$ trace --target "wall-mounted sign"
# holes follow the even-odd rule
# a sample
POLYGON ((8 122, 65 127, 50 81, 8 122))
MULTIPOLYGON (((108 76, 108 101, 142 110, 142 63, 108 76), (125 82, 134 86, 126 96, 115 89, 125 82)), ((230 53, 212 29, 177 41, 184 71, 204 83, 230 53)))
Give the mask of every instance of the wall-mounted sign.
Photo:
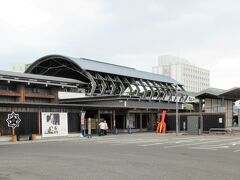
POLYGON ((219 123, 223 123, 223 119, 221 118, 219 118, 219 123))
POLYGON ((20 117, 19 119, 19 114, 17 114, 13 112, 10 114, 8 114, 8 117, 6 121, 7 121, 8 125, 8 127, 14 128, 19 127, 19 124, 21 121, 20 117))
POLYGON ((45 137, 60 136, 64 136, 68 135, 68 118, 67 113, 49 112, 43 112, 42 115, 42 136, 45 137))

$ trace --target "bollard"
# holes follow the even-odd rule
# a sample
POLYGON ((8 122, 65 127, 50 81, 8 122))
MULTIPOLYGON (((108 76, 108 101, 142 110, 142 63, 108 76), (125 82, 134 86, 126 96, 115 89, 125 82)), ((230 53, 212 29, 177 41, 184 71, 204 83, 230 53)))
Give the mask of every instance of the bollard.
POLYGON ((18 136, 14 135, 12 137, 12 142, 17 142, 17 137, 18 136))
POLYGON ((34 140, 32 141, 37 140, 37 135, 36 134, 32 134, 31 136, 31 140, 34 140))
POLYGON ((88 133, 88 138, 92 138, 91 127, 91 118, 88 118, 88 130, 87 135, 88 133))

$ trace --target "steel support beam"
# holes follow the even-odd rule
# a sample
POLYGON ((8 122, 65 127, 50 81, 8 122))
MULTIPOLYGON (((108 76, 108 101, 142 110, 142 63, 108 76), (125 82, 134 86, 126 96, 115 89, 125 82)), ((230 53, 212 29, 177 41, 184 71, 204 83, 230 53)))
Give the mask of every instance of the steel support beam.
POLYGON ((153 81, 152 83, 156 89, 157 91, 157 95, 156 99, 159 99, 161 95, 161 92, 159 88, 159 84, 158 86, 157 83, 153 81))
POLYGON ((136 88, 136 92, 137 91, 135 95, 135 96, 139 96, 140 92, 140 89, 138 85, 137 84, 137 83, 134 78, 131 78, 131 81, 136 88))
POLYGON ((111 95, 115 93, 116 89, 116 86, 112 78, 107 74, 107 77, 111 84, 111 89, 110 93, 111 95))
POLYGON ((90 94, 92 97, 96 89, 97 85, 92 75, 90 75, 92 74, 87 71, 85 71, 85 73, 90 81, 91 83, 91 89, 90 94))
POLYGON ((149 87, 151 91, 151 93, 149 99, 151 100, 154 95, 154 91, 152 87, 152 86, 148 80, 144 82, 146 82, 146 83, 149 87))
POLYGON ((160 86, 163 93, 162 100, 165 100, 165 98, 168 94, 165 88, 165 86, 163 86, 163 84, 159 82, 158 85, 160 86))
POLYGON ((147 94, 147 89, 145 85, 144 84, 143 80, 141 78, 139 81, 144 90, 142 97, 142 98, 146 98, 147 94))
POLYGON ((105 89, 106 91, 107 86, 104 79, 101 75, 97 73, 98 78, 101 80, 101 85, 102 87, 100 95, 101 93, 101 95, 105 94, 105 89))
POLYGON ((126 89, 123 83, 119 77, 117 76, 115 76, 116 80, 120 83, 120 94, 119 92, 120 96, 124 93, 126 89))
POLYGON ((131 84, 125 76, 124 78, 124 82, 127 83, 130 91, 129 95, 132 95, 133 94, 133 90, 131 86, 131 84))

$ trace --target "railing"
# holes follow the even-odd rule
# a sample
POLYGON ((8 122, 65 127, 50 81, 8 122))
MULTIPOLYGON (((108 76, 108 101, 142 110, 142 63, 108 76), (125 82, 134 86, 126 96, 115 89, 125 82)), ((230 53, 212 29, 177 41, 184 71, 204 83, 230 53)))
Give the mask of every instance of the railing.
POLYGON ((27 93, 26 92, 25 97, 30 98, 34 98, 49 99, 53 99, 57 98, 53 95, 49 95, 36 93, 27 93))
POLYGON ((231 134, 233 132, 231 128, 210 128, 209 130, 209 134, 231 134))
POLYGON ((21 96, 20 93, 14 92, 0 92, 0 96, 7 96, 16 97, 20 97, 21 96))
POLYGON ((226 128, 213 128, 209 129, 209 134, 224 134, 222 133, 227 134, 239 134, 240 132, 240 127, 230 127, 226 128))

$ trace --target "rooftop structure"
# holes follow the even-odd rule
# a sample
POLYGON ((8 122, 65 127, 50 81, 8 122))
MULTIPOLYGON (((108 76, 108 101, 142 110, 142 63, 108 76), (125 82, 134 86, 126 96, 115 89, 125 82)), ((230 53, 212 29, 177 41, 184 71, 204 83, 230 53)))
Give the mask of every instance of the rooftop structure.
POLYGON ((83 87, 86 91, 86 94, 89 96, 117 95, 122 96, 137 97, 143 100, 151 100, 176 101, 176 86, 180 92, 178 98, 180 102, 184 102, 187 97, 184 94, 184 89, 182 85, 172 78, 167 76, 158 74, 141 71, 133 68, 97 61, 83 58, 76 58, 59 55, 50 55, 41 58, 33 63, 31 65, 26 71, 26 73, 47 75, 51 76, 55 76, 76 79, 84 82, 87 84, 83 87))

